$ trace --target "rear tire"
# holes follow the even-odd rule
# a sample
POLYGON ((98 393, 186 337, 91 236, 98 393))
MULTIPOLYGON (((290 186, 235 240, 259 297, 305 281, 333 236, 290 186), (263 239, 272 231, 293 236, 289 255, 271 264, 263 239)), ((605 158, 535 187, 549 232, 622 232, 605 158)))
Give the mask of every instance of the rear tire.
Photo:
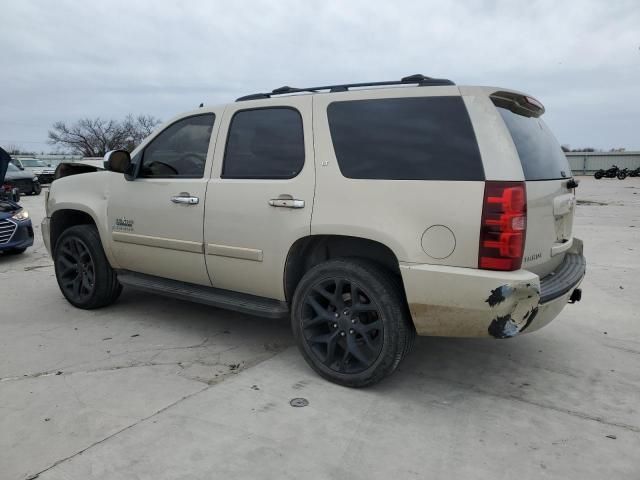
POLYGON ((627 174, 626 172, 622 171, 617 174, 617 178, 620 180, 624 180, 626 178, 627 174))
POLYGON ((69 303, 79 308, 86 309, 94 309, 106 306, 116 301, 122 291, 122 287, 118 280, 115 272, 109 264, 104 253, 99 235, 95 225, 76 225, 64 231, 56 243, 53 256, 56 276, 61 291, 69 303))
POLYGON ((323 378, 338 384, 350 387, 364 387, 378 382, 395 371, 399 364, 411 348, 415 333, 401 287, 390 272, 372 262, 361 259, 345 258, 327 261, 309 270, 301 280, 294 294, 291 319, 293 332, 300 350, 307 363, 323 378))
POLYGON ((602 172, 598 171, 594 173, 594 175, 595 179, 601 179, 603 175, 602 172))

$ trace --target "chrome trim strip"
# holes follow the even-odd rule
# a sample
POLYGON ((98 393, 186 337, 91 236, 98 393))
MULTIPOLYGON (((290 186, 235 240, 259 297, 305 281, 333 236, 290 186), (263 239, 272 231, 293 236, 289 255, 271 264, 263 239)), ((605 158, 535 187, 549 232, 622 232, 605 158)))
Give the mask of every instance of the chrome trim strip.
POLYGON ((112 232, 112 237, 114 241, 119 242, 167 249, 183 251, 202 254, 204 249, 203 247, 203 243, 199 242, 173 239, 129 233, 119 232, 112 232))
POLYGON ((259 262, 263 261, 263 251, 258 249, 212 244, 206 244, 206 255, 212 255, 233 258, 255 261, 259 262))

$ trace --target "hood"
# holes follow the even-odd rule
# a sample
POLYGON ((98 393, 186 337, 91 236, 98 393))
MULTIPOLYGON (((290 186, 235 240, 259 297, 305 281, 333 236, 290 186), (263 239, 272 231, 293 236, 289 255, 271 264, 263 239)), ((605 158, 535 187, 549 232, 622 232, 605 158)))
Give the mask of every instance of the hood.
POLYGON ((31 180, 35 176, 38 174, 24 170, 26 171, 7 171, 4 178, 4 181, 15 180, 26 179, 31 180))
POLYGON ((5 150, 0 147, 0 186, 4 181, 7 169, 11 159, 9 155, 5 150))
POLYGON ((12 201, 0 199, 0 220, 4 217, 10 216, 22 208, 20 205, 12 201))

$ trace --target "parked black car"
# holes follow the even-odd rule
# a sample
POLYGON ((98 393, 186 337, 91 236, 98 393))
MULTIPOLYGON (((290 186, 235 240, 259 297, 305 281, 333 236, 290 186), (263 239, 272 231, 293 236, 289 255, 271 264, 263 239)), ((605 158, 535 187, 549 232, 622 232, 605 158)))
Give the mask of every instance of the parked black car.
POLYGON ((11 162, 8 166, 4 183, 5 184, 18 189, 21 194, 28 194, 39 195, 41 192, 41 186, 38 177, 30 172, 21 170, 11 162))

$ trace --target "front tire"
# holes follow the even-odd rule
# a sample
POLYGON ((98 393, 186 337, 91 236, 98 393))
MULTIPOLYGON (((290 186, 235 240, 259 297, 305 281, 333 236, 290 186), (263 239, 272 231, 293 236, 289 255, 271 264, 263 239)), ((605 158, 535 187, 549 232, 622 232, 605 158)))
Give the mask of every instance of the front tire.
POLYGON ((378 382, 395 371, 400 362, 409 350, 415 335, 401 287, 391 273, 370 261, 349 258, 331 260, 316 266, 304 275, 294 294, 291 319, 293 332, 302 355, 310 366, 324 378, 338 384, 350 387, 364 387, 378 382))
POLYGON ((623 171, 619 171, 621 172, 618 172, 617 177, 620 180, 624 180, 626 178, 627 174, 627 173, 623 171))
POLYGON ((103 307, 112 303, 117 299, 122 289, 115 272, 109 264, 104 253, 98 232, 94 225, 76 225, 64 231, 56 243, 53 256, 56 276, 61 291, 69 303, 79 308, 86 309, 93 309, 103 307))
POLYGON ((33 185, 32 191, 32 195, 36 195, 36 196, 40 195, 42 188, 40 184, 38 183, 37 183, 33 185))

